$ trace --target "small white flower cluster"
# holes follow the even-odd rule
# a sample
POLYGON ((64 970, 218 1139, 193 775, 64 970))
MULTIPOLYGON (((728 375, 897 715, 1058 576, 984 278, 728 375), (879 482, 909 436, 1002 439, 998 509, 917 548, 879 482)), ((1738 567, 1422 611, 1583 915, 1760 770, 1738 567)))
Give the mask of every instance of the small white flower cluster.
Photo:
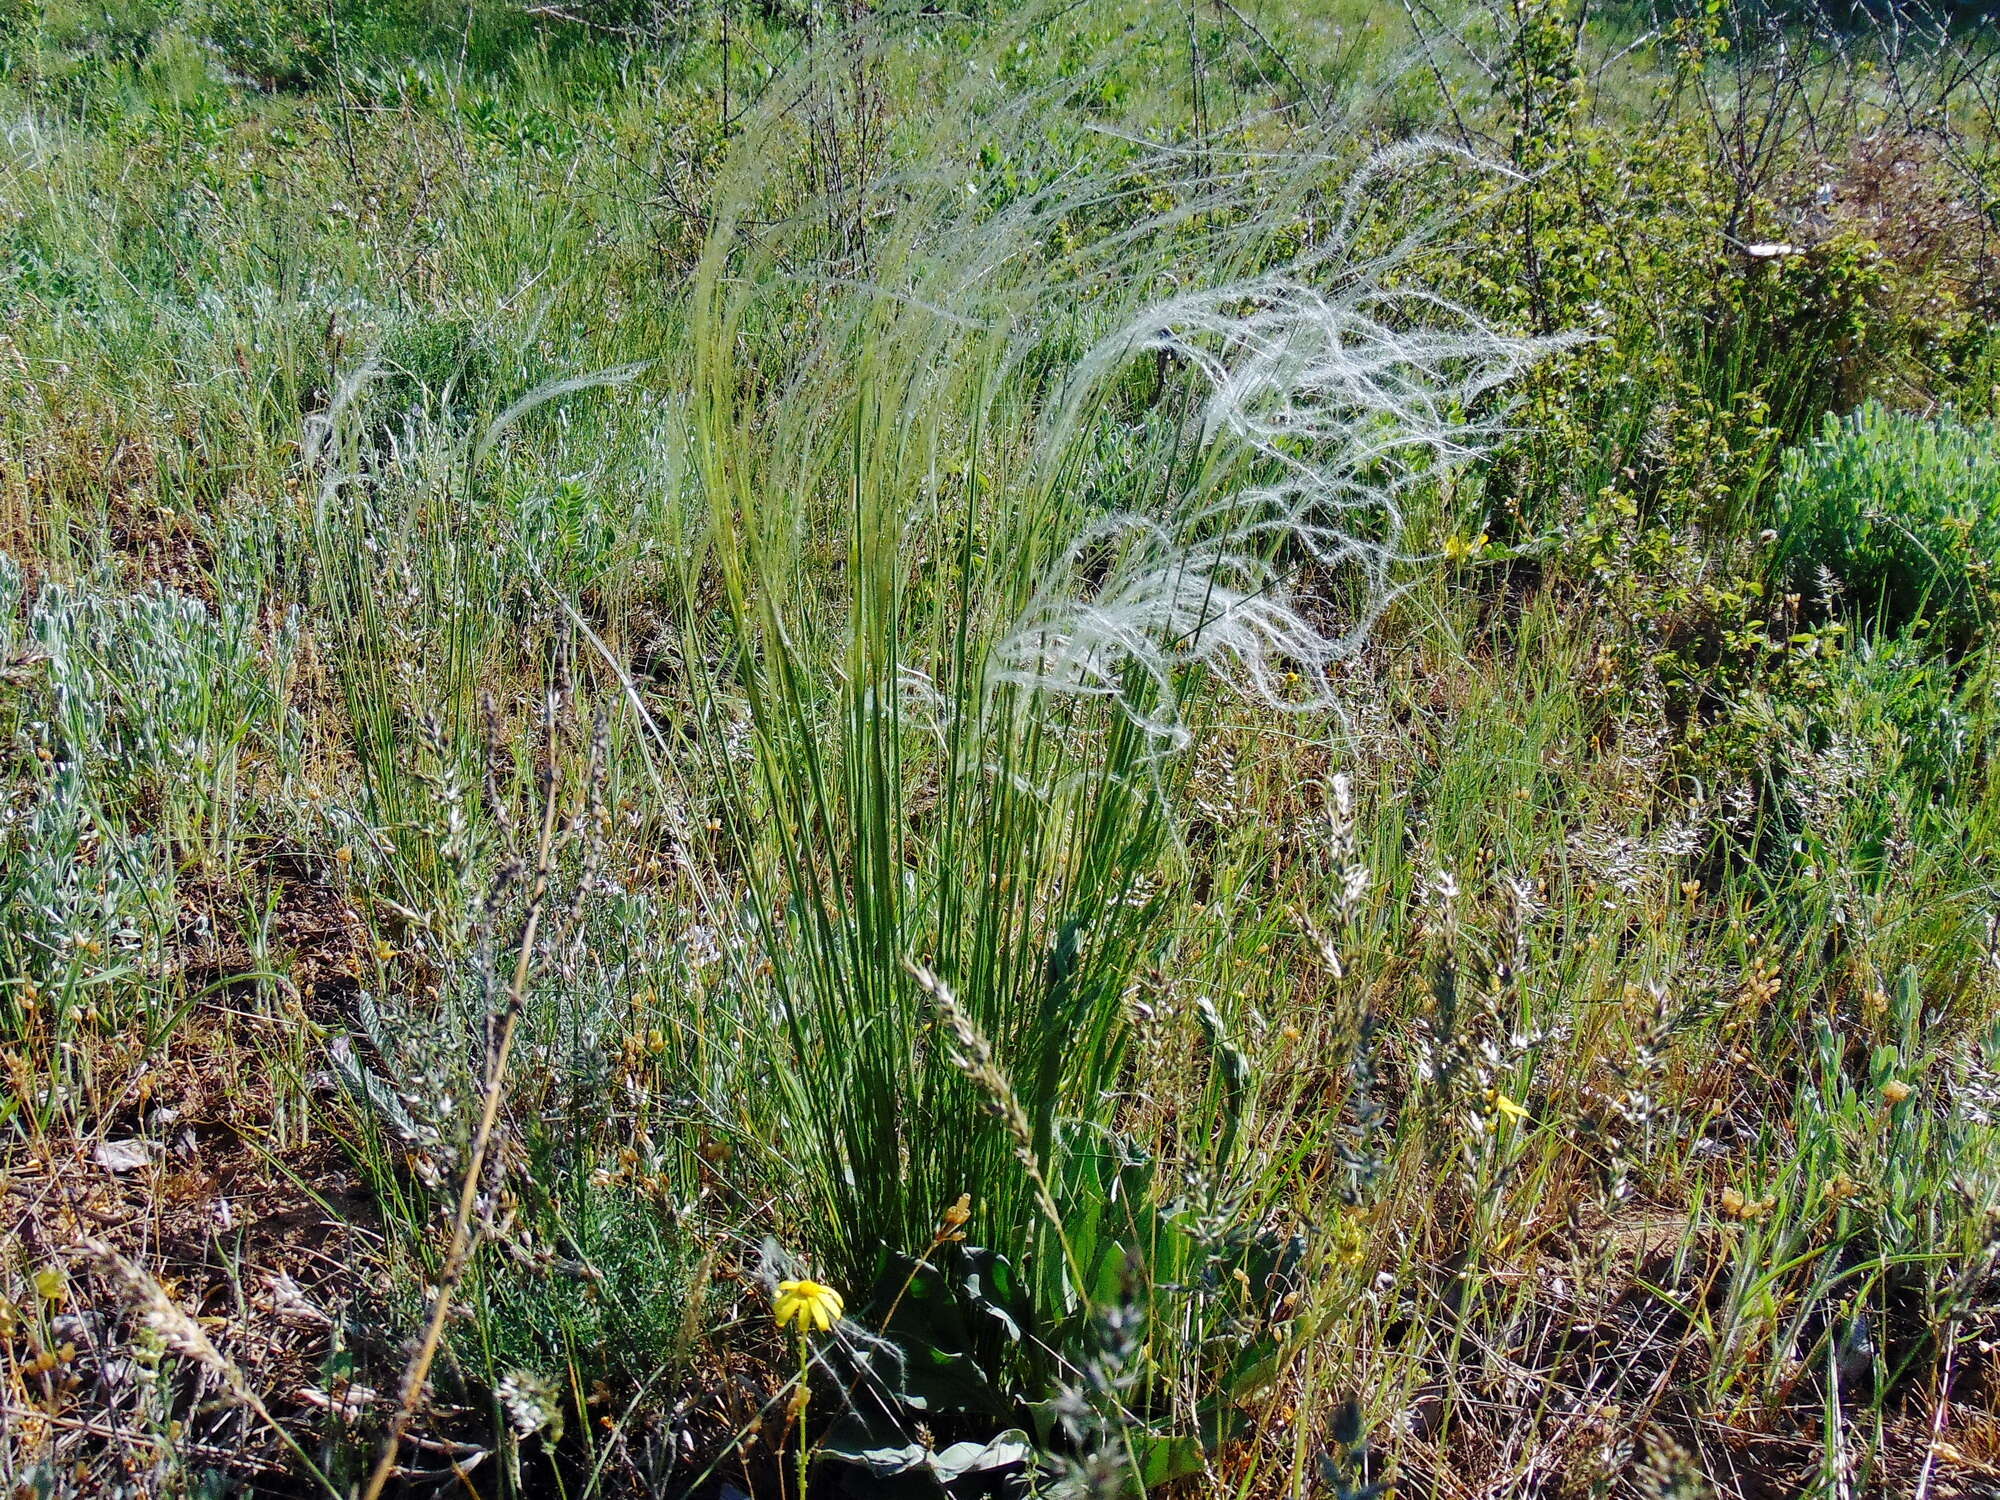
POLYGON ((551 1381, 528 1370, 516 1369, 503 1376, 496 1393, 516 1435, 524 1438, 541 1432, 551 1444, 560 1440, 564 1428, 563 1407, 559 1390, 551 1381))

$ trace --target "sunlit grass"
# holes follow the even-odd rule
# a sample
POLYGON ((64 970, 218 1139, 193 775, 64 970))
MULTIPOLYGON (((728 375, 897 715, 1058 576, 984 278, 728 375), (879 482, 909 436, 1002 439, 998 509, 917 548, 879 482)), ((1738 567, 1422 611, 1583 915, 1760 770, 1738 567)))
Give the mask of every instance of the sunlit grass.
MULTIPOLYGON (((834 25, 724 6, 599 20, 284 9, 224 38, 215 7, 7 19, 0 230, 0 1123, 15 1236, 0 1246, 0 1475, 33 1491, 122 1464, 152 1494, 263 1459, 359 1485, 401 1405, 407 1468, 515 1494, 776 1494, 1015 1482, 1041 1493, 1350 1494, 1395 1473, 1408 1493, 1881 1492, 1984 1472, 1997 1187, 1992 656, 1972 505, 1940 493, 1918 544, 1956 543, 1949 630, 1834 579, 1867 487, 1905 418, 1870 414, 1781 459, 1783 438, 1848 388, 1906 400, 1917 350, 1940 399, 1979 409, 1973 283, 1856 257, 1852 227, 1770 267, 1714 239, 1727 171, 1661 145, 1725 128, 1699 110, 1620 136, 1727 67, 1585 35, 1593 135, 1536 93, 1554 169, 1521 181, 1418 132, 1510 148, 1515 95, 1481 96, 1473 53, 1398 55, 1334 6, 1184 11, 1114 4, 834 25), (442 1280, 452 1282, 428 1393, 400 1389, 442 1280), (1528 338, 1554 308, 1596 343, 1528 338)), ((1781 152, 1766 189, 1826 168, 1781 152)))

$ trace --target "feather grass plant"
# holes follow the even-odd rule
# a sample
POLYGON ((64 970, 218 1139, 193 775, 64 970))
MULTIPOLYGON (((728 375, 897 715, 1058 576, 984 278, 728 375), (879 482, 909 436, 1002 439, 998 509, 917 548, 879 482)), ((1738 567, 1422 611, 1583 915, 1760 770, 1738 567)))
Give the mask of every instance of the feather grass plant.
MULTIPOLYGON (((1043 1331, 1114 1303, 1132 1255, 1165 1282, 1180 1264, 1120 1127, 1134 974, 1162 951, 1184 752, 1222 688, 1293 710, 1336 707, 1331 668, 1356 647, 1395 586, 1404 498, 1441 482, 1497 432, 1504 383, 1563 341, 1508 338, 1414 282, 1427 234, 1389 234, 1371 218, 1385 179, 1434 167, 1450 153, 1406 149, 1359 165, 1310 136, 1212 170, 1201 155, 1094 140, 1059 97, 1036 101, 1033 128, 1065 141, 1085 163, 1039 191, 993 205, 976 190, 981 140, 958 134, 900 143, 896 164, 830 204, 774 173, 810 72, 744 132, 693 295, 690 430, 713 546, 689 576, 689 658, 719 661, 705 720, 707 764, 727 785, 769 989, 788 1044, 775 1059, 783 1133, 812 1206, 808 1237, 852 1286, 882 1281, 926 1242, 943 1206, 970 1192, 982 1241, 1043 1331), (952 995, 952 1028, 977 1036, 1015 1103, 1001 1108, 937 1028, 924 988, 952 995), (868 227, 860 243, 817 227, 849 218, 868 227), (1189 222, 1215 226, 1185 264, 1189 222), (735 698, 750 733, 731 741, 735 698)), ((985 121, 1000 109, 976 81, 940 107, 941 119, 985 121)), ((867 68, 894 65, 888 43, 849 39, 867 68)), ((1034 1365, 1053 1343, 1034 1333, 1014 1353, 1034 1365)))

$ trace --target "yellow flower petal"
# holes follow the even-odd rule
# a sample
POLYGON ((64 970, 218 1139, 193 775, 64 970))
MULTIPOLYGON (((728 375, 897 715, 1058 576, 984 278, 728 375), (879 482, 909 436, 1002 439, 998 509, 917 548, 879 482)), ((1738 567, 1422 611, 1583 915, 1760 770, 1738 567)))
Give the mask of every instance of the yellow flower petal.
POLYGON ((822 1332, 829 1331, 842 1315, 844 1304, 840 1294, 829 1286, 806 1279, 780 1281, 773 1307, 774 1317, 780 1326, 795 1325, 802 1334, 810 1327, 822 1332))

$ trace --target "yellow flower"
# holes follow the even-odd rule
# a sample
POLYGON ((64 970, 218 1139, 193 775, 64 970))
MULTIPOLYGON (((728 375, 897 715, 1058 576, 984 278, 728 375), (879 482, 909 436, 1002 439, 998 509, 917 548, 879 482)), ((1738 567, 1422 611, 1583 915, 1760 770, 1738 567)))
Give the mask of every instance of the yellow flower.
POLYGON ((1518 1121, 1528 1119, 1529 1113, 1524 1107, 1504 1094, 1496 1090, 1489 1092, 1489 1102, 1499 1115, 1518 1121))
POLYGON ((961 1241, 965 1238, 963 1227, 972 1216, 973 1202, 970 1193, 964 1193, 944 1214, 942 1226, 939 1231, 939 1239, 947 1241, 961 1241))
POLYGON ((1488 541, 1487 535, 1482 533, 1470 539, 1456 534, 1447 538, 1442 547, 1443 556, 1450 563, 1461 564, 1471 559, 1484 549, 1488 541))
POLYGON ((1741 1221, 1752 1221, 1764 1218, 1772 1211, 1776 1204, 1775 1196, 1751 1199, 1735 1188, 1725 1187, 1720 1195, 1721 1210, 1725 1217, 1741 1221))
POLYGON ((794 1323, 803 1334, 809 1326, 824 1332, 829 1330, 842 1315, 844 1304, 840 1294, 829 1286, 810 1280, 780 1281, 774 1304, 774 1316, 781 1327, 794 1323))

